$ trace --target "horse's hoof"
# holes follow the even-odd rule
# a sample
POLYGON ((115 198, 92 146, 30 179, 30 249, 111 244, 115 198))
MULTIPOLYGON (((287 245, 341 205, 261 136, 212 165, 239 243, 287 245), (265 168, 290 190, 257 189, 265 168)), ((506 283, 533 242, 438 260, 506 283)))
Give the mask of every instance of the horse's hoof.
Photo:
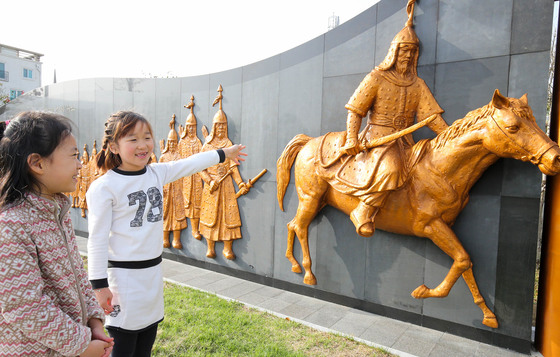
POLYGON ((411 294, 411 296, 417 299, 425 298, 428 297, 428 291, 430 290, 426 285, 422 284, 414 290, 411 294))
POLYGON ((169 242, 170 241, 164 241, 163 246, 165 248, 170 248, 171 246, 169 242))
POLYGON ((173 242, 172 244, 173 248, 180 250, 184 247, 182 245, 181 242, 173 242))
POLYGON ((315 276, 312 274, 306 274, 306 276, 304 278, 304 283, 308 285, 316 285, 317 283, 315 276))
POLYGON ((216 257, 216 253, 213 251, 208 251, 207 250, 206 257, 211 258, 212 258, 212 259, 216 257))
POLYGON ((292 265, 292 269, 291 267, 292 272, 297 273, 302 273, 302 269, 301 269, 300 265, 296 264, 297 265, 292 265))
POLYGON ((498 323, 496 317, 484 317, 483 321, 481 322, 485 325, 492 328, 498 328, 498 323))
POLYGON ((195 239, 200 240, 201 240, 202 236, 200 233, 201 232, 193 232, 192 234, 195 239))

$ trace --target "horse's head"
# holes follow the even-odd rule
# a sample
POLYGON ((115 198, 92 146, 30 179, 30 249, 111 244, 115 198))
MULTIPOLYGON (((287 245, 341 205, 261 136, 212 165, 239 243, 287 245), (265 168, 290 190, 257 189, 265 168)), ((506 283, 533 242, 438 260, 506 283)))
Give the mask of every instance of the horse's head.
POLYGON ((529 161, 538 166, 545 175, 554 175, 560 172, 560 149, 557 144, 548 137, 538 126, 528 103, 526 93, 520 99, 503 97, 497 89, 489 105, 490 113, 486 127, 487 132, 482 139, 485 147, 498 156, 512 158, 524 161, 529 161))

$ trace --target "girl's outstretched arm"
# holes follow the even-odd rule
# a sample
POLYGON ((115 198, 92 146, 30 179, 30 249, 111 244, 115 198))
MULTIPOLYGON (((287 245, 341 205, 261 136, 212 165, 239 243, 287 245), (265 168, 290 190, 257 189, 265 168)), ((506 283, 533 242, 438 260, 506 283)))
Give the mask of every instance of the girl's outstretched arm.
POLYGON ((236 163, 238 166, 240 163, 240 161, 245 161, 245 159, 241 156, 247 156, 249 155, 241 151, 246 148, 246 145, 237 144, 223 149, 225 155, 227 159, 229 159, 236 163))

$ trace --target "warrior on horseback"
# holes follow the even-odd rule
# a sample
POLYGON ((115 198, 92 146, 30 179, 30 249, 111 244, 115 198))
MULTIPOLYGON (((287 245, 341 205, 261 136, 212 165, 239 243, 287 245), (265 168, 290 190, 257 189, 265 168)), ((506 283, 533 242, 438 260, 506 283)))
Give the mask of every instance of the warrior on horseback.
POLYGON ((403 130, 411 126, 416 115, 418 123, 429 118, 428 127, 437 134, 449 127, 441 116, 443 112, 425 82, 417 76, 418 47, 419 41, 412 26, 414 0, 409 0, 407 7, 408 19, 404 28, 395 36, 385 59, 363 79, 345 107, 348 111, 346 138, 344 146, 340 148, 342 152, 355 158, 345 162, 329 182, 339 191, 356 196, 360 199, 359 205, 352 212, 350 217, 356 228, 357 233, 363 236, 371 236, 374 232, 374 217, 390 192, 401 187, 407 178, 407 157, 414 142, 410 133, 386 144, 363 151, 371 141, 403 130), (377 162, 374 169, 367 172, 368 177, 357 177, 362 174, 358 168, 365 163, 372 166, 372 160, 377 162), (370 112, 365 129, 358 135, 362 120, 370 112))

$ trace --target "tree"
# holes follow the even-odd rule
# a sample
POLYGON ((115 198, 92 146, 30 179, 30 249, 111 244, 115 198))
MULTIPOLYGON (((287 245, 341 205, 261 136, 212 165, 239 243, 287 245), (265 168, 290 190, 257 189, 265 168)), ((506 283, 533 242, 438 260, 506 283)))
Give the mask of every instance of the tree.
POLYGON ((9 102, 10 100, 9 95, 5 93, 4 89, 2 87, 2 83, 0 83, 0 105, 3 105, 9 102))

